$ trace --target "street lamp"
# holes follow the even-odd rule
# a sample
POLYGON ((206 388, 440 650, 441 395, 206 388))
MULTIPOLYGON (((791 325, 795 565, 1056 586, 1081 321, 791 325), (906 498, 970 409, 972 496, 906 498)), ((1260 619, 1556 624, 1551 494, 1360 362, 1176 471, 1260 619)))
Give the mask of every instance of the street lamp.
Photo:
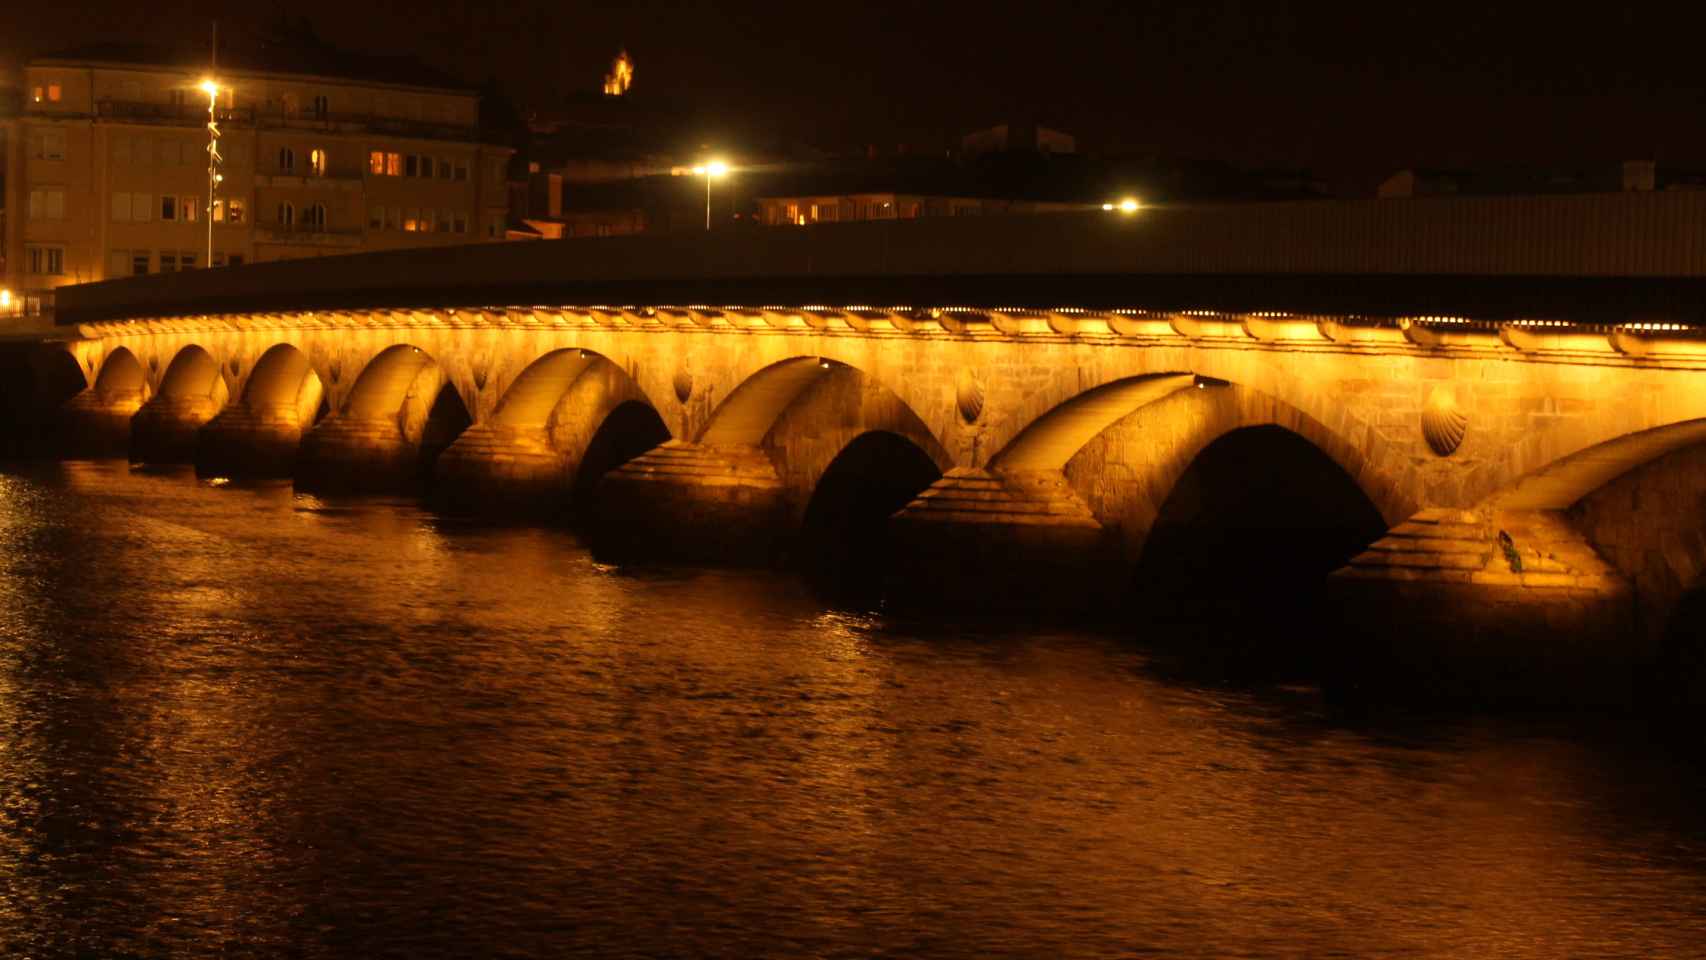
POLYGON ((220 88, 211 78, 200 83, 199 88, 209 96, 208 118, 207 127, 210 138, 208 146, 208 192, 209 200, 206 211, 207 231, 207 249, 205 267, 212 268, 214 260, 214 212, 217 186, 222 179, 219 169, 224 159, 217 148, 221 133, 217 125, 216 110, 220 88))
POLYGON ((693 167, 692 172, 696 175, 703 175, 706 180, 706 213, 705 228, 708 232, 711 228, 711 184, 714 179, 719 179, 727 175, 729 171, 729 167, 726 162, 719 160, 713 160, 703 165, 693 167))

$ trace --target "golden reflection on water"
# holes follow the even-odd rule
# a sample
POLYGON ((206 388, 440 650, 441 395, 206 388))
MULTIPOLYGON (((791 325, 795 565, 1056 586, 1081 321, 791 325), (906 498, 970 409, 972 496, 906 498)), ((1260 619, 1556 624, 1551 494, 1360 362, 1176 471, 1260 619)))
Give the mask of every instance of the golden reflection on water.
POLYGON ((1434 722, 1355 728, 1333 722, 1308 691, 1261 692, 1158 679, 1145 652, 1117 639, 1032 630, 998 631, 825 609, 794 581, 763 572, 623 570, 597 564, 560 531, 480 528, 441 520, 407 503, 306 497, 282 485, 199 485, 185 474, 132 472, 120 464, 69 464, 0 477, 0 945, 41 955, 194 954, 218 943, 237 955, 518 955, 706 955, 1103 956, 1141 952, 1217 956, 1687 956, 1706 940, 1706 824, 1698 810, 1699 772, 1665 755, 1513 721, 1434 722))

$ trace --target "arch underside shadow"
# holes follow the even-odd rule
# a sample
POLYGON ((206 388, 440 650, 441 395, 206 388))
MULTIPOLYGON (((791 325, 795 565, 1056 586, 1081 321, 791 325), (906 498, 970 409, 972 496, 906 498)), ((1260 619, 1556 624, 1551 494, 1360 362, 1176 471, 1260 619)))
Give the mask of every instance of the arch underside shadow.
POLYGON ((1313 616, 1327 575, 1379 538, 1387 529, 1384 519, 1345 471, 1308 440, 1278 425, 1237 427, 1215 438, 1198 451, 1159 507, 1135 563, 1127 601, 1147 618, 1162 617, 1194 621, 1239 619, 1258 624, 1271 617, 1288 626, 1297 627, 1300 617, 1313 616))

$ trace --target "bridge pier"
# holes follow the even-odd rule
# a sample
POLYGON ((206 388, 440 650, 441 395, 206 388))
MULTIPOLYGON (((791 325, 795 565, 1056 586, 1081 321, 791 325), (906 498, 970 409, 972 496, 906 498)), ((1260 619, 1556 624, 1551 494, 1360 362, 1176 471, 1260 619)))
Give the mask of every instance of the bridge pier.
POLYGON ((1557 511, 1425 509, 1393 530, 1329 578, 1329 597, 1339 616, 1339 652, 1346 670, 1360 683, 1438 698, 1510 702, 1627 704, 1635 700, 1660 654, 1656 643, 1639 629, 1635 592, 1630 582, 1599 554, 1565 514, 1557 511))
POLYGON ((573 465, 566 456, 552 445, 548 432, 542 427, 509 427, 489 424, 471 426, 444 451, 434 467, 434 498, 453 511, 529 515, 558 513, 566 506, 574 474, 573 465))
POLYGON ((288 406, 266 405, 257 407, 238 406, 228 409, 205 425, 199 433, 195 455, 196 472, 201 475, 263 479, 287 479, 293 477, 303 431, 295 410, 288 406))
POLYGON ((130 421, 130 459, 136 463, 185 464, 194 462, 198 435, 201 428, 218 415, 221 406, 214 398, 206 396, 173 396, 160 395, 143 405, 130 421))
POLYGON ((1121 580, 1125 565, 1112 538, 1058 471, 1003 472, 956 467, 890 519, 893 570, 891 598, 907 604, 944 603, 972 611, 1087 612, 1104 604, 1121 580))
POLYGON ((405 491, 418 485, 422 479, 421 448, 404 436, 394 419, 341 416, 326 419, 302 436, 295 462, 294 475, 296 485, 304 490, 366 492, 405 491))
POLYGON ((749 564, 775 559, 786 540, 791 516, 782 481, 773 463, 760 448, 734 445, 714 446, 674 441, 652 449, 607 473, 596 489, 597 509, 591 529, 595 550, 614 559, 642 558, 684 561, 713 561, 749 564))
POLYGON ((110 394, 91 388, 72 398, 60 412, 62 433, 59 442, 64 455, 71 458, 122 458, 128 455, 132 440, 131 426, 132 418, 142 406, 143 396, 138 392, 110 394))

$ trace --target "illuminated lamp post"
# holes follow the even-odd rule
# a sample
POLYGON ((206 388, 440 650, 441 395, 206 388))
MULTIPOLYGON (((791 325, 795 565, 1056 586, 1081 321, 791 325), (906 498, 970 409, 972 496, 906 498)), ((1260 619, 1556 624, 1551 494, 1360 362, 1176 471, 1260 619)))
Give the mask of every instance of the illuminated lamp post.
POLYGON ((221 133, 217 125, 216 109, 220 87, 209 78, 200 84, 200 89, 209 95, 208 121, 207 126, 210 137, 208 148, 208 194, 209 200, 206 211, 207 229, 207 250, 205 264, 209 269, 213 266, 214 250, 214 214, 217 186, 223 178, 219 171, 224 159, 217 148, 221 133))
POLYGON ((720 160, 713 160, 704 165, 692 167, 692 173, 704 176, 706 181, 706 211, 705 228, 708 232, 711 228, 711 184, 714 179, 719 179, 727 175, 729 171, 728 164, 720 160))

